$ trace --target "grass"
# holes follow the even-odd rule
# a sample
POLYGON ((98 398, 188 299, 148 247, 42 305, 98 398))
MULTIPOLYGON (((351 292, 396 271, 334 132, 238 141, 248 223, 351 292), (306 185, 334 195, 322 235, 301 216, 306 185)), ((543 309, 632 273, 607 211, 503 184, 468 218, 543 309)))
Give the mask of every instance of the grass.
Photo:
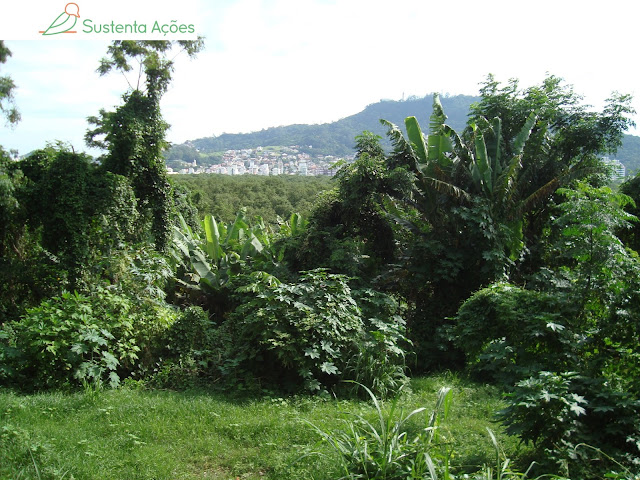
MULTIPOLYGON (((25 396, 0 390, 0 479, 131 479, 306 479, 327 480, 337 478, 336 462, 329 448, 309 423, 326 430, 338 426, 346 411, 374 419, 376 410, 370 401, 324 399, 305 396, 278 398, 267 396, 252 398, 225 395, 217 392, 171 392, 124 388, 99 392, 90 391, 67 394, 57 392, 25 396), (312 451, 321 451, 327 455, 303 456, 312 451)), ((398 407, 408 412, 420 407, 433 408, 439 388, 445 386, 453 387, 453 401, 447 426, 453 441, 455 456, 451 462, 474 471, 483 464, 495 462, 495 450, 486 431, 487 426, 494 430, 507 456, 520 455, 516 441, 501 434, 499 426, 492 422, 492 414, 502 406, 499 391, 448 375, 414 379, 411 390, 398 401, 398 407)))

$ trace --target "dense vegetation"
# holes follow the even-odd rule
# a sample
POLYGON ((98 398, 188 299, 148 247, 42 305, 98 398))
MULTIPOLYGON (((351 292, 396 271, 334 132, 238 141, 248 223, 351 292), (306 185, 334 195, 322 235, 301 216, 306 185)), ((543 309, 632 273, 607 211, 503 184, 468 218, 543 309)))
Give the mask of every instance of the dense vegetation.
MULTIPOLYGON (((206 176, 170 183, 161 158, 166 128, 158 104, 172 77, 172 48, 196 55, 201 42, 125 42, 113 42, 98 72, 129 71, 139 62, 144 88, 128 90, 117 110, 91 118, 87 141, 106 148, 98 163, 62 145, 50 145, 17 162, 0 150, 0 379, 5 390, 0 397, 2 475, 104 477, 103 468, 126 470, 126 465, 93 467, 92 471, 54 461, 57 452, 69 449, 62 442, 52 448, 26 425, 44 425, 39 412, 47 402, 57 403, 50 412, 70 407, 87 425, 92 417, 116 446, 115 455, 167 437, 165 432, 129 428, 131 419, 118 413, 111 423, 102 422, 114 409, 107 389, 155 389, 215 391, 215 395, 288 397, 312 406, 349 399, 353 414, 341 422, 313 419, 305 427, 321 440, 316 478, 434 479, 439 478, 521 478, 530 458, 537 460, 526 475, 554 474, 576 479, 633 478, 640 462, 640 271, 636 201, 640 200, 637 178, 612 191, 601 156, 618 149, 632 113, 629 96, 614 94, 601 113, 585 108, 572 88, 555 76, 523 90, 515 80, 503 85, 488 76, 463 128, 451 128, 439 97, 434 95, 427 135, 416 116, 404 119, 404 131, 388 120, 381 121, 393 149, 388 154, 376 132, 365 131, 355 136, 355 162, 342 164, 330 188, 319 195, 307 217, 290 211, 319 183, 242 179, 236 185, 243 200, 268 207, 260 218, 260 210, 217 211, 237 207, 216 197, 215 177, 206 176), (487 416, 496 413, 505 431, 528 446, 526 451, 509 450, 519 462, 511 469, 496 443, 497 459, 468 455, 468 447, 453 442, 445 426, 452 402, 451 388, 442 386, 431 415, 411 404, 409 375, 456 370, 505 394, 498 412, 486 406, 487 416), (267 187, 282 190, 280 206, 250 195, 267 187), (28 403, 38 407, 31 421, 18 413, 28 403)), ((151 448, 142 449, 136 465, 146 465, 141 477, 190 477, 174 468, 160 472, 142 452, 163 455, 151 448)), ((275 453, 268 467, 272 479, 304 474, 275 453)), ((96 438, 68 435, 94 456, 96 438)), ((280 431, 308 447, 308 436, 296 437, 286 425, 280 431)), ((276 426, 269 422, 245 427, 265 432, 276 426)), ((233 437, 237 422, 214 439, 233 437)), ((216 462, 223 475, 238 470, 216 462)), ((197 408, 182 399, 176 409, 197 408)))
POLYGON ((299 213, 306 217, 310 214, 317 197, 321 192, 330 188, 331 182, 330 177, 324 176, 309 177, 297 176, 269 176, 247 175, 237 176, 210 174, 200 174, 198 175, 175 175, 171 177, 174 185, 187 188, 192 202, 197 207, 201 217, 208 213, 215 212, 217 218, 227 222, 233 220, 240 209, 245 208, 248 218, 259 216, 269 223, 275 223, 278 217, 286 219, 293 213, 299 213))

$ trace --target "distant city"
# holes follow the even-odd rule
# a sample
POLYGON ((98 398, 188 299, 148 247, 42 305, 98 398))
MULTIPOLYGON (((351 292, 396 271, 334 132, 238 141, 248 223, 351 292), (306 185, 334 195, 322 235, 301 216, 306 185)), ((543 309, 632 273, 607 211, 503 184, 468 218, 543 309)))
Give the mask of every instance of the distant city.
MULTIPOLYGON (((258 147, 254 149, 226 150, 222 158, 222 163, 206 166, 198 165, 195 158, 191 165, 182 169, 167 168, 169 174, 208 174, 241 175, 249 174, 267 176, 272 175, 333 176, 339 168, 334 165, 341 160, 349 162, 354 160, 354 155, 340 157, 319 154, 314 156, 299 151, 299 146, 294 145, 287 147, 258 147)), ((619 160, 604 157, 602 161, 612 169, 611 177, 615 180, 625 179, 626 167, 619 160)))
POLYGON ((313 155, 299 151, 299 146, 295 145, 287 147, 258 147, 254 149, 228 150, 224 152, 221 163, 212 165, 198 165, 197 160, 193 160, 190 166, 179 169, 168 167, 169 174, 202 174, 209 173, 229 175, 240 175, 249 174, 266 176, 270 175, 333 176, 337 170, 336 163, 341 160, 350 161, 354 160, 354 155, 343 157, 338 157, 330 155, 313 155))

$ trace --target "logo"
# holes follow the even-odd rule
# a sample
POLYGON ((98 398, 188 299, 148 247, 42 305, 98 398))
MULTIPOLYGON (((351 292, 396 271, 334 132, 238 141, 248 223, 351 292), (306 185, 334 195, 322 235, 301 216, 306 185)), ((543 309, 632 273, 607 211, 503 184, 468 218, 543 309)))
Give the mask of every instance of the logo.
MULTIPOLYGON (((65 5, 63 12, 58 15, 45 30, 38 30, 39 38, 46 36, 51 40, 51 36, 61 34, 78 34, 79 38, 88 35, 97 35, 120 39, 147 39, 152 40, 168 38, 189 40, 197 38, 195 25, 166 17, 155 20, 157 12, 150 14, 148 9, 142 10, 138 8, 134 13, 128 8, 123 17, 121 9, 117 10, 120 17, 113 18, 110 13, 110 9, 106 9, 94 4, 89 6, 83 5, 83 18, 80 17, 78 3, 70 2, 65 5), (144 18, 135 18, 134 15, 139 15, 144 18)), ((131 0, 111 0, 122 2, 131 2, 131 0)), ((176 13, 169 11, 169 16, 176 13)), ((35 27, 32 31, 36 31, 35 27)))
POLYGON ((80 17, 79 12, 79 6, 75 3, 71 2, 71 3, 66 4, 64 11, 55 19, 47 29, 43 31, 38 31, 43 35, 53 35, 65 33, 77 33, 77 30, 72 30, 75 26, 77 21, 80 17))

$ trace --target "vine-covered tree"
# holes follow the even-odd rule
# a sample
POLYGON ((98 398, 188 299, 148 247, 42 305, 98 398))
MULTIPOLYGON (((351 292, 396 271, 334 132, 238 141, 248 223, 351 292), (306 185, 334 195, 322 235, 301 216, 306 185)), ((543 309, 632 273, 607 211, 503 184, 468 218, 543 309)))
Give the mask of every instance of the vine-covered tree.
POLYGON ((174 61, 168 57, 176 49, 193 57, 203 48, 203 39, 192 41, 115 41, 108 49, 108 56, 102 59, 98 71, 102 76, 114 70, 127 74, 133 71, 137 63, 138 77, 135 84, 129 82, 129 91, 123 95, 124 103, 113 112, 101 110, 98 117, 89 117, 89 122, 97 127, 87 132, 85 137, 88 145, 105 148, 108 152, 101 161, 106 170, 130 178, 141 208, 151 223, 151 232, 157 248, 163 249, 168 239, 171 204, 171 187, 168 180, 162 153, 168 146, 165 137, 169 125, 163 120, 160 109, 161 96, 166 92, 172 76, 174 61))

